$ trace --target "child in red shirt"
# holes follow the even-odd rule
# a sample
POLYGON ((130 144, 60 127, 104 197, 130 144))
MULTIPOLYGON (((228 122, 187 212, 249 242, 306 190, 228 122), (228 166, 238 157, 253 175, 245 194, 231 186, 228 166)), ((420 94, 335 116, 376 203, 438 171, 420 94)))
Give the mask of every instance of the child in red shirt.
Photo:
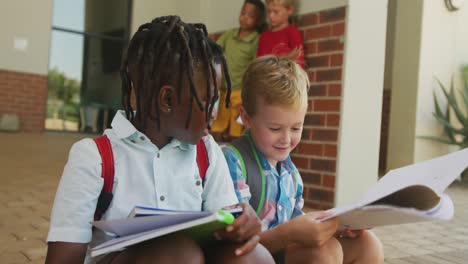
POLYGON ((260 35, 257 53, 257 57, 270 54, 281 55, 287 55, 294 51, 299 52, 297 59, 298 64, 305 68, 304 55, 304 48, 301 34, 297 28, 289 24, 289 16, 294 12, 294 0, 266 0, 269 24, 269 29, 265 31, 260 35))

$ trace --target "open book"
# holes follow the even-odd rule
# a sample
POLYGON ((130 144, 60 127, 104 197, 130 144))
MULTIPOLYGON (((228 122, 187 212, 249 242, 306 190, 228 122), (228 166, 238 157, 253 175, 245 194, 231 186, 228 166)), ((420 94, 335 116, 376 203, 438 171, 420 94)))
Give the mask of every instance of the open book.
POLYGON ((430 160, 389 171, 385 176, 369 189, 363 199, 351 204, 333 208, 327 211, 330 215, 319 220, 323 221, 338 216, 340 223, 340 228, 357 229, 363 229, 382 226, 433 220, 450 220, 454 214, 454 207, 451 199, 444 191, 468 166, 468 148, 430 160))
MULTIPOLYGON (((135 217, 149 216, 156 215, 172 215, 179 214, 177 215, 184 214, 197 214, 201 212, 188 211, 170 210, 151 207, 141 206, 135 206, 133 210, 130 213, 128 217, 130 218, 135 217)), ((235 217, 236 217, 243 213, 243 211, 242 207, 233 207, 233 208, 222 210, 228 212, 234 216, 235 217)))
POLYGON ((91 256, 93 257, 110 252, 117 251, 129 246, 148 240, 175 232, 185 232, 196 240, 201 242, 210 240, 214 232, 223 228, 233 222, 235 218, 233 214, 238 214, 241 208, 237 208, 228 210, 220 210, 216 212, 197 212, 177 211, 163 210, 154 208, 142 207, 136 207, 131 213, 129 218, 121 219, 97 221, 92 223, 95 227, 112 234, 116 235, 116 237, 101 244, 91 249, 91 256), (142 209, 144 209, 144 216, 138 216, 142 209))

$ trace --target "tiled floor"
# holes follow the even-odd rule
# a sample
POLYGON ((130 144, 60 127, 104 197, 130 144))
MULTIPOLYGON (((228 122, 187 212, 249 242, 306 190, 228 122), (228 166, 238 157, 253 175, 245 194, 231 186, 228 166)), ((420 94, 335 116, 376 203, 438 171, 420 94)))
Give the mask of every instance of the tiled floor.
POLYGON ((464 186, 460 184, 454 184, 447 190, 455 204, 455 217, 452 221, 428 222, 385 227, 375 229, 376 234, 380 237, 384 245, 386 263, 392 264, 401 263, 423 263, 427 264, 436 263, 468 263, 468 186, 464 186))
POLYGON ((55 190, 72 143, 84 135, 55 133, 37 134, 16 134, 0 133, 0 240, 0 263, 43 263, 46 252, 46 237, 48 228, 51 205, 55 194, 55 190))
MULTIPOLYGON (((0 133, 0 263, 43 263, 46 252, 46 245, 45 240, 49 222, 49 214, 56 187, 71 144, 86 135, 67 134, 61 133, 29 134, 18 134, 0 133)), ((454 219, 448 222, 432 222, 380 228, 375 231, 384 243, 387 264, 403 263, 468 263, 468 187, 456 185, 449 188, 449 192, 455 203, 456 215, 454 219)))

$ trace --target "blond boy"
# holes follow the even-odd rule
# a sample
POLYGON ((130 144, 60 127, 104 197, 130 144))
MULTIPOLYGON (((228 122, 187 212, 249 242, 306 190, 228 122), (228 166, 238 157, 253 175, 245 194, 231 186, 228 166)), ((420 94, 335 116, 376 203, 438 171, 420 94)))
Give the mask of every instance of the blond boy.
POLYGON ((338 219, 321 222, 316 221, 324 212, 311 212, 306 214, 302 211, 303 203, 303 183, 295 166, 290 157, 290 153, 300 142, 307 106, 309 81, 306 73, 298 64, 287 58, 270 55, 257 58, 249 66, 244 76, 242 88, 242 98, 243 104, 240 110, 243 123, 248 129, 245 135, 223 149, 235 187, 237 196, 240 201, 250 203, 262 221, 261 243, 275 256, 279 263, 383 263, 383 252, 381 244, 376 236, 367 231, 337 233, 338 219))

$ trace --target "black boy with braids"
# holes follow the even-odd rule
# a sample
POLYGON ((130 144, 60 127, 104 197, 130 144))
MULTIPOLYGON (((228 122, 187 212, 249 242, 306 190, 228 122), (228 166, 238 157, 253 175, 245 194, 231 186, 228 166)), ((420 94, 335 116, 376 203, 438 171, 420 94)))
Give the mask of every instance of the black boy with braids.
MULTIPOLYGON (((204 24, 187 24, 183 22, 176 16, 159 17, 150 23, 140 26, 130 43, 127 53, 124 58, 121 70, 122 83, 123 107, 129 120, 137 124, 141 131, 146 131, 148 125, 144 117, 149 115, 156 124, 156 128, 161 129, 161 104, 169 103, 168 101, 173 94, 164 93, 162 102, 155 96, 161 93, 161 88, 168 85, 174 87, 177 93, 177 104, 182 104, 180 100, 184 82, 188 82, 190 93, 189 109, 195 104, 198 110, 205 113, 206 124, 209 124, 214 104, 218 98, 218 83, 216 79, 216 72, 215 65, 222 65, 223 73, 228 84, 228 90, 230 94, 230 79, 222 49, 207 37, 207 31, 204 24), (195 68, 201 68, 203 76, 206 80, 205 89, 206 98, 203 103, 195 88, 194 75, 195 68), (132 89, 136 97, 136 109, 132 108, 131 101, 132 89), (210 86, 214 83, 214 89, 210 86), (133 110, 137 112, 136 117, 133 110)), ((188 129, 193 112, 189 111, 185 121, 185 128, 188 129)), ((172 105, 176 102, 170 101, 171 106, 167 105, 166 109, 172 110, 172 105)), ((225 103, 229 103, 228 96, 225 103)))
MULTIPOLYGON (((119 181, 113 192, 114 198, 103 219, 124 218, 135 204, 126 204, 127 200, 138 201, 144 205, 164 206, 168 209, 189 210, 215 210, 238 203, 234 191, 226 162, 219 147, 208 132, 213 106, 218 98, 218 87, 224 70, 225 80, 230 80, 222 49, 207 37, 207 30, 203 24, 190 24, 182 22, 178 16, 167 16, 154 19, 151 23, 141 25, 132 38, 123 60, 121 70, 124 113, 119 110, 112 123, 112 128, 105 131, 115 156, 115 176, 119 181), (202 187, 199 180, 195 146, 199 141, 204 143, 208 153, 209 165, 202 187), (159 198, 152 184, 159 186, 159 192, 168 192, 159 198)), ((97 201, 102 185, 99 154, 95 144, 88 138, 74 144, 57 192, 51 217, 46 263, 82 263, 88 252, 88 244, 95 239, 90 223, 95 207, 92 201, 97 201), (91 239, 83 238, 84 234, 91 239)), ((182 235, 169 235, 132 246, 122 251, 111 253, 96 261, 102 263, 272 263, 273 259, 266 249, 258 243, 262 224, 249 204, 240 204, 244 211, 233 223, 215 234, 220 241, 204 249, 190 238, 182 235)))

